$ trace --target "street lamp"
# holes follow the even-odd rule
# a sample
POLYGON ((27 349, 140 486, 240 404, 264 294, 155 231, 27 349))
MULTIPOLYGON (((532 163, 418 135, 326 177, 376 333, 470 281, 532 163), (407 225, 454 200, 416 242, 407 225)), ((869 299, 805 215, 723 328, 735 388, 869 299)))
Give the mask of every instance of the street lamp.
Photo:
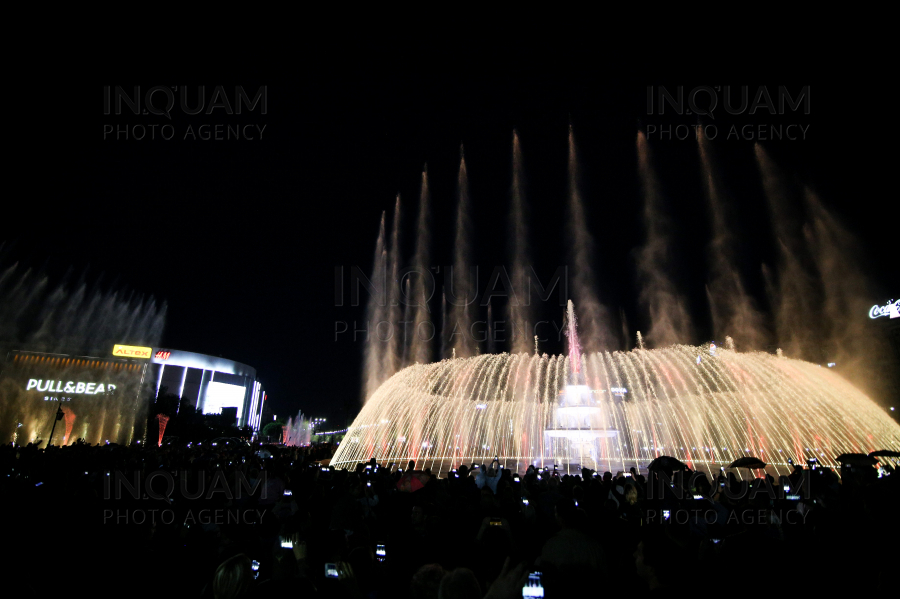
POLYGON ((61 410, 61 406, 62 398, 59 401, 58 407, 48 440, 47 449, 50 447, 55 428, 57 422, 63 419, 64 415, 63 411, 61 410))

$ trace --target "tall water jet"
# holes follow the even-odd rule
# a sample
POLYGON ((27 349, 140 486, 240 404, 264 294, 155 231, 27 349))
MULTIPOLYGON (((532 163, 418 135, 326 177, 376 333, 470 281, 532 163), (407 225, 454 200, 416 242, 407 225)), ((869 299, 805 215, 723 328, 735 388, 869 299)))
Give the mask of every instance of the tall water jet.
POLYGON ((813 274, 807 247, 805 245, 799 220, 790 209, 791 201, 788 185, 778 168, 758 142, 755 146, 755 152, 771 214, 773 228, 778 244, 778 263, 775 278, 767 269, 766 274, 773 302, 778 343, 790 356, 816 360, 824 358, 818 352, 824 340, 816 323, 822 318, 818 308, 821 291, 813 274))
POLYGON ((386 268, 389 278, 387 285, 388 292, 388 320, 391 325, 390 334, 383 357, 382 373, 384 379, 388 378, 402 367, 404 347, 402 343, 402 336, 400 329, 403 318, 401 303, 400 259, 400 234, 401 218, 400 195, 398 194, 395 201, 390 246, 388 253, 388 264, 386 268))
POLYGON ((436 328, 431 319, 429 304, 433 290, 429 261, 430 237, 429 193, 427 171, 427 166, 422 174, 416 244, 413 261, 415 277, 412 286, 412 297, 406 297, 413 310, 413 326, 410 335, 410 361, 424 364, 430 362, 432 357, 432 345, 436 328))
POLYGON ((475 354, 475 341, 472 335, 472 321, 473 303, 477 301, 477 283, 473 284, 474 278, 471 273, 471 235, 472 228, 470 212, 470 202, 466 164, 462 146, 461 146, 457 188, 458 196, 453 270, 449 278, 450 292, 450 325, 446 341, 458 357, 468 357, 475 354))
POLYGON ((528 234, 526 208, 524 194, 524 170, 518 133, 514 129, 513 136, 511 200, 509 246, 512 259, 511 280, 513 295, 507 303, 507 318, 511 328, 511 353, 528 353, 531 335, 535 321, 531 305, 530 288, 528 281, 530 265, 528 251, 528 234))
POLYGON ((487 354, 493 354, 497 352, 496 343, 496 337, 495 324, 492 313, 492 304, 488 302, 487 311, 487 333, 486 337, 487 349, 487 354))
POLYGON ((581 371, 581 346, 578 339, 576 317, 572 300, 568 300, 567 305, 566 334, 568 342, 568 355, 570 362, 572 373, 577 376, 581 371))
POLYGON ((444 359, 448 357, 447 355, 449 346, 448 341, 450 333, 449 329, 448 316, 446 293, 442 291, 441 312, 440 345, 439 359, 444 359))
POLYGON ((579 307, 581 325, 584 333, 586 351, 597 351, 615 347, 617 343, 610 327, 610 318, 607 310, 597 298, 597 286, 593 270, 594 242, 588 229, 583 201, 580 194, 577 154, 572 126, 570 124, 568 141, 569 145, 568 174, 569 179, 568 192, 568 231, 572 263, 568 273, 572 278, 572 292, 579 307))
POLYGON ((387 258, 385 248, 385 213, 382 212, 373 261, 370 293, 366 311, 366 339, 364 347, 364 366, 365 376, 363 401, 367 400, 371 395, 385 379, 384 365, 384 355, 386 351, 386 339, 382 338, 380 332, 385 330, 388 322, 387 279, 386 266, 387 258))
POLYGON ((410 363, 410 354, 411 338, 409 329, 407 326, 412 320, 412 316, 414 307, 409 298, 412 298, 412 288, 411 281, 408 275, 401 279, 400 283, 402 303, 402 320, 399 324, 400 328, 397 331, 397 335, 401 336, 400 345, 400 357, 401 369, 410 363))
POLYGON ((660 185, 651 161, 650 151, 644 132, 638 131, 637 146, 639 173, 643 189, 644 203, 643 217, 646 233, 646 241, 638 255, 638 276, 641 286, 639 301, 649 314, 651 327, 646 338, 659 348, 685 342, 692 337, 692 329, 685 299, 678 291, 671 277, 673 262, 671 254, 672 243, 669 220, 664 211, 660 185))
POLYGON ((738 340, 742 347, 752 349, 762 349, 766 347, 768 338, 763 315, 758 309, 754 300, 747 292, 736 263, 734 241, 726 209, 726 199, 718 179, 710 142, 702 135, 698 135, 698 146, 702 165, 704 182, 712 226, 712 238, 709 244, 709 281, 706 288, 713 324, 714 335, 720 339, 727 334, 738 340))
POLYGON ((623 349, 628 350, 630 346, 629 342, 630 336, 629 327, 627 317, 623 309, 621 307, 619 310, 619 315, 621 326, 622 332, 622 338, 625 340, 623 349))

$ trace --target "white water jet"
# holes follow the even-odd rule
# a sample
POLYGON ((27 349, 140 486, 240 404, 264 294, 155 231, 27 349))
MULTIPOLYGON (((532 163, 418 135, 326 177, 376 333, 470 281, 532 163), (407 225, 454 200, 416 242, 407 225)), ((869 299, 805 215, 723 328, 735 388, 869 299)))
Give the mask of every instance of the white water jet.
POLYGON ((382 378, 386 379, 402 368, 404 348, 402 344, 402 335, 398 329, 402 318, 400 276, 400 226, 401 220, 400 197, 398 193, 395 201, 390 246, 388 252, 388 263, 386 267, 389 278, 387 284, 388 292, 388 318, 391 328, 386 350, 383 355, 382 378))
POLYGON ((385 213, 382 212, 379 231, 374 254, 372 272, 372 287, 367 305, 366 320, 367 337, 364 347, 364 369, 365 373, 363 401, 369 398, 385 379, 384 362, 384 356, 387 351, 386 339, 383 341, 379 334, 389 316, 389 310, 386 287, 386 278, 387 258, 385 248, 385 213))
POLYGON ((595 279, 593 262, 594 254, 594 242, 587 225, 584 204, 579 190, 577 154, 573 131, 570 124, 569 133, 569 149, 568 172, 569 178, 568 231, 572 263, 569 272, 572 283, 572 293, 575 301, 578 305, 587 351, 595 351, 617 347, 618 343, 611 329, 608 310, 599 300, 597 296, 598 287, 595 279))
POLYGON ((422 174, 415 253, 413 258, 414 276, 411 295, 406 298, 413 312, 412 331, 409 332, 410 344, 409 362, 425 364, 431 361, 433 353, 432 345, 436 330, 430 314, 429 303, 434 290, 427 283, 431 281, 429 260, 430 238, 429 192, 427 170, 426 166, 422 174))
MULTIPOLYGON (((468 179, 465 158, 461 146, 460 151, 460 162, 457 187, 458 197, 453 269, 449 281, 451 300, 450 321, 445 339, 447 344, 453 348, 455 354, 461 357, 468 357, 475 354, 475 341, 472 335, 472 314, 477 304, 477 284, 473 284, 471 246, 471 230, 470 201, 468 187, 468 179)), ((444 319, 443 325, 447 325, 448 320, 444 319)))
POLYGON ((511 205, 509 246, 512 264, 510 281, 513 293, 507 304, 507 319, 510 325, 512 353, 528 353, 531 334, 535 321, 531 304, 531 290, 528 282, 529 272, 528 233, 526 209, 524 193, 524 169, 518 134, 513 130, 511 205))

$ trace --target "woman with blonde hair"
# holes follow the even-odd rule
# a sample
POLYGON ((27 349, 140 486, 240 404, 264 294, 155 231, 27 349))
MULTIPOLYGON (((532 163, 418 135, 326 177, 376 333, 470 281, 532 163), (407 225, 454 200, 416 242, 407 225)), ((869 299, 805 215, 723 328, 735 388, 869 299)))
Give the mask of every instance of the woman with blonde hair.
POLYGON ((250 559, 245 555, 240 554, 232 557, 219 565, 213 578, 212 588, 215 599, 235 599, 246 596, 253 582, 253 576, 250 559))

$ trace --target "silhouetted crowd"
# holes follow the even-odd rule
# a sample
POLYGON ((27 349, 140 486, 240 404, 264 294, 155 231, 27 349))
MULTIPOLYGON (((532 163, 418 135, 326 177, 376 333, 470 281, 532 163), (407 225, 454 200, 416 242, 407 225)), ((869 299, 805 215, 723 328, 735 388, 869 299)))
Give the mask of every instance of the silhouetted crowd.
POLYGON ((531 466, 522 475, 492 464, 471 464, 437 474, 419 464, 360 463, 348 471, 325 465, 337 446, 325 443, 301 448, 236 444, 157 447, 76 444, 62 448, 0 446, 0 478, 8 596, 59 595, 211 597, 504 598, 535 596, 557 597, 622 596, 669 593, 828 596, 842 590, 897 594, 898 578, 891 564, 896 557, 900 477, 890 467, 846 466, 839 476, 828 468, 797 467, 789 477, 740 480, 733 471, 711 475, 673 469, 603 473, 531 466))

